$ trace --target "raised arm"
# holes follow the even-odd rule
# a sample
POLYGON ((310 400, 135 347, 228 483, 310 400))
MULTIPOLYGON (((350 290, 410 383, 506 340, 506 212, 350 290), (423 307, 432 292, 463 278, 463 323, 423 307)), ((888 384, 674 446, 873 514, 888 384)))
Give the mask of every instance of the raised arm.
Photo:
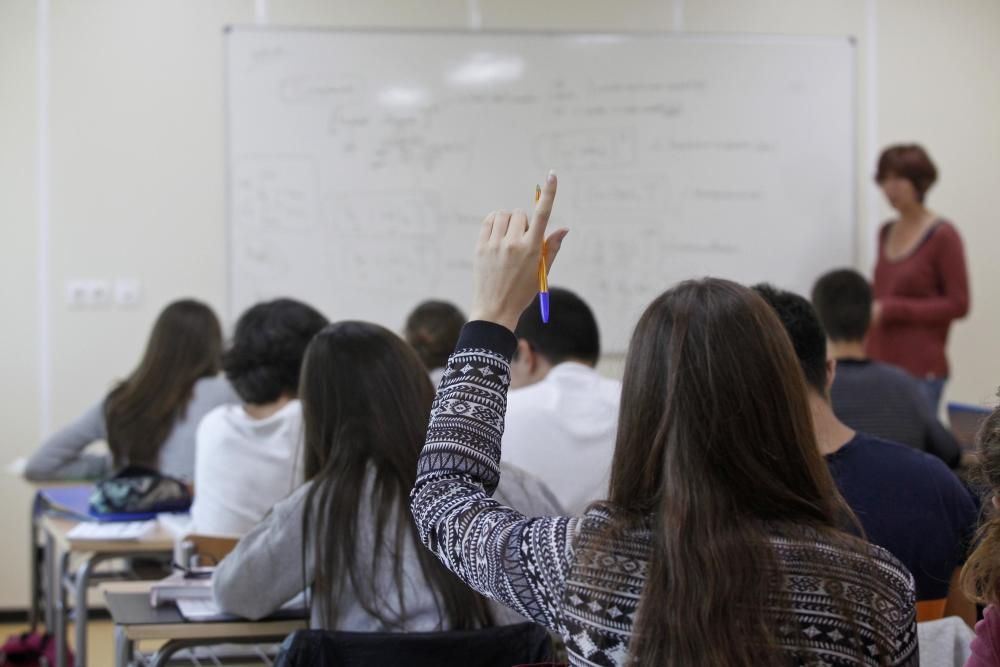
MULTIPOLYGON (((563 517, 530 519, 490 498, 499 480, 500 445, 510 377, 510 359, 517 344, 512 331, 522 310, 532 301, 536 287, 535 276, 556 188, 556 177, 550 174, 530 225, 524 212, 494 212, 484 220, 477 248, 473 321, 466 325, 445 372, 433 405, 426 443, 418 464, 418 477, 410 501, 421 539, 448 568, 477 591, 552 629, 560 629, 560 606, 572 556, 572 542, 579 520, 563 517)), ((567 231, 561 229, 548 238, 546 262, 551 264, 567 231)))
POLYGON ((511 332, 495 324, 479 321, 466 325, 455 353, 451 358, 434 404, 426 443, 418 464, 418 476, 411 503, 422 541, 452 571, 477 591, 552 629, 559 629, 559 608, 571 558, 572 540, 577 520, 564 517, 530 519, 490 498, 499 480, 500 441, 509 377, 509 357, 515 344, 511 332))

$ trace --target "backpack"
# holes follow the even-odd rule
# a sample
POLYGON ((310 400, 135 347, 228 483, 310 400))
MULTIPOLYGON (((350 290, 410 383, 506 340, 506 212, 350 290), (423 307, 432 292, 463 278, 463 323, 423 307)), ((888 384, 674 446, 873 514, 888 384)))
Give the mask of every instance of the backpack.
MULTIPOLYGON (((0 666, 35 667, 53 667, 56 663, 56 643, 49 633, 27 632, 18 635, 11 635, 0 649, 0 666)), ((75 661, 73 653, 67 647, 67 667, 73 667, 75 661)))
POLYGON ((138 466, 131 465, 124 468, 108 479, 98 482, 90 499, 90 511, 96 516, 106 515, 155 513, 168 512, 184 512, 189 510, 192 500, 192 495, 188 486, 180 480, 162 474, 155 470, 138 466))

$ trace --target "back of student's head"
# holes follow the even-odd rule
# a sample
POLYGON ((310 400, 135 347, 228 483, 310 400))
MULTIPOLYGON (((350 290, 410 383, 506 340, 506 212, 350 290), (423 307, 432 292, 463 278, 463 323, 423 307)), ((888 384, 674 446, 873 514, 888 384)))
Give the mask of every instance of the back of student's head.
POLYGON ((812 291, 812 301, 819 319, 829 338, 834 341, 854 342, 863 341, 870 323, 873 297, 871 288, 866 278, 853 269, 840 269, 826 273, 817 280, 812 291))
POLYGON ((777 314, 792 343, 802 370, 809 385, 823 396, 827 395, 827 338, 816 312, 810 303, 803 297, 767 284, 760 284, 753 287, 754 291, 764 299, 777 314))
POLYGON ((170 434, 176 420, 184 413, 197 380, 218 374, 222 344, 221 327, 215 314, 209 306, 194 300, 186 299, 172 302, 160 313, 154 325, 140 363, 128 378, 113 389, 105 403, 105 414, 109 446, 117 467, 128 463, 158 468, 159 451, 170 434))
POLYGON ((271 403, 284 396, 293 398, 297 392, 303 356, 310 341, 327 323, 326 318, 312 307, 292 299, 283 298, 256 304, 243 313, 239 319, 230 345, 223 357, 223 368, 227 377, 244 403, 259 405, 271 403))
POLYGON ((408 317, 405 326, 405 336, 408 343, 413 347, 427 370, 433 370, 445 366, 450 355, 453 351, 466 320, 465 315, 453 304, 443 301, 429 300, 418 305, 408 317))
MULTIPOLYGON (((389 553, 400 555, 405 551, 399 540, 408 539, 416 550, 423 574, 437 597, 443 617, 453 629, 489 626, 491 619, 485 600, 458 580, 427 550, 416 546, 420 542, 409 509, 409 493, 415 483, 418 458, 424 443, 434 391, 425 368, 411 347, 392 332, 375 324, 346 321, 329 325, 315 337, 305 356, 299 393, 303 411, 305 479, 314 482, 308 496, 303 521, 304 534, 314 536, 303 548, 311 550, 315 559, 314 604, 318 604, 324 627, 335 628, 338 617, 337 601, 342 592, 349 591, 389 628, 403 629, 402 619, 392 617, 380 602, 373 575, 387 544, 389 553), (370 532, 375 537, 370 553, 357 553, 358 535, 370 532), (373 524, 363 526, 358 518, 365 517, 373 524)), ((398 560, 382 570, 394 572, 396 591, 404 590, 403 574, 398 560)))
POLYGON ((600 355, 600 339, 598 326, 592 310, 579 296, 566 289, 554 287, 549 289, 550 317, 548 324, 542 321, 538 295, 520 317, 515 330, 515 335, 529 344, 535 352, 554 365, 570 360, 596 365, 600 355))
POLYGON ((617 439, 611 474, 609 508, 613 521, 609 533, 647 526, 653 530, 653 547, 630 650, 645 665, 757 665, 781 663, 774 627, 769 624, 766 611, 774 580, 768 573, 780 572, 770 539, 775 528, 830 536, 841 506, 832 480, 817 451, 803 379, 791 344, 773 310, 751 290, 726 280, 708 279, 682 283, 655 299, 642 315, 631 338, 624 376, 617 439))
POLYGON ((995 504, 1000 494, 1000 406, 998 406, 983 423, 976 437, 978 459, 975 471, 986 491, 983 506, 988 518, 979 529, 975 542, 976 546, 963 567, 961 578, 962 587, 967 596, 983 605, 1000 605, 1000 513, 995 504))

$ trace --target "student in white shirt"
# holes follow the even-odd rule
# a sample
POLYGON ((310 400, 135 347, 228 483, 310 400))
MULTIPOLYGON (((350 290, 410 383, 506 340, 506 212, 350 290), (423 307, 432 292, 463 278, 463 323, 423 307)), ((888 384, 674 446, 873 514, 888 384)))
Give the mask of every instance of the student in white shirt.
POLYGON ((309 306, 289 298, 253 305, 238 321, 232 345, 223 357, 223 370, 244 403, 223 406, 207 414, 199 426, 196 438, 195 486, 191 531, 204 534, 238 536, 245 534, 265 516, 278 501, 286 497, 302 483, 301 442, 302 415, 297 393, 303 356, 310 341, 327 323, 326 318, 309 306))
POLYGON ((590 502, 607 497, 610 466, 615 444, 621 383, 600 376, 594 368, 600 356, 599 330, 593 312, 580 297, 565 289, 550 288, 550 323, 542 323, 537 298, 523 313, 516 327, 518 345, 511 367, 511 381, 502 446, 502 460, 533 472, 551 489, 562 506, 571 514, 582 514, 590 502))

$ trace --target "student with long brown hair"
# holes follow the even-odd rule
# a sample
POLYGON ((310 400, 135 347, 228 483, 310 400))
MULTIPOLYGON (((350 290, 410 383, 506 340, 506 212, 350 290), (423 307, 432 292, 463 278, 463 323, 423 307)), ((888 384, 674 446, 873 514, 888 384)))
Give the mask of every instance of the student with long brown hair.
POLYGON ((997 608, 1000 603, 1000 405, 984 422, 976 438, 979 458, 978 471, 988 491, 988 501, 989 515, 979 530, 974 550, 967 560, 961 575, 962 587, 969 598, 987 606, 983 619, 976 626, 976 637, 972 644, 972 655, 965 667, 1000 667, 1000 612, 997 608))
MULTIPOLYGON (((329 325, 314 338, 306 353, 298 395, 302 406, 305 484, 275 507, 263 521, 249 532, 217 569, 214 580, 215 597, 224 610, 253 619, 265 617, 302 590, 310 590, 313 628, 359 631, 434 631, 485 627, 497 621, 520 622, 520 618, 498 605, 494 608, 455 577, 421 545, 408 508, 408 494, 416 479, 417 460, 424 438, 435 391, 415 351, 394 333, 374 324, 347 321, 329 325)), ((513 494, 503 499, 518 506, 526 500, 513 494)))
POLYGON ((157 317, 140 364, 105 397, 73 422, 47 439, 26 465, 25 477, 32 480, 91 479, 102 477, 114 469, 136 464, 189 482, 193 477, 196 428, 202 417, 217 406, 238 400, 228 382, 219 375, 222 345, 222 333, 218 319, 209 306, 195 300, 185 299, 170 303, 157 317), (111 456, 84 453, 87 446, 106 439, 111 456))
MULTIPOLYGON (((912 576, 888 553, 838 530, 849 514, 817 451, 801 369, 780 322, 767 304, 750 290, 727 281, 710 279, 680 284, 654 300, 635 327, 626 364, 609 500, 591 507, 583 517, 526 518, 489 497, 496 484, 515 324, 537 289, 536 269, 556 188, 555 177, 550 174, 531 224, 524 212, 490 214, 484 221, 476 254, 473 320, 466 326, 438 392, 410 503, 424 542, 450 569, 473 587, 559 633, 566 641, 571 663, 579 665, 914 665, 918 661, 912 576)), ((566 233, 562 229, 547 238, 548 262, 553 260, 566 233)))

